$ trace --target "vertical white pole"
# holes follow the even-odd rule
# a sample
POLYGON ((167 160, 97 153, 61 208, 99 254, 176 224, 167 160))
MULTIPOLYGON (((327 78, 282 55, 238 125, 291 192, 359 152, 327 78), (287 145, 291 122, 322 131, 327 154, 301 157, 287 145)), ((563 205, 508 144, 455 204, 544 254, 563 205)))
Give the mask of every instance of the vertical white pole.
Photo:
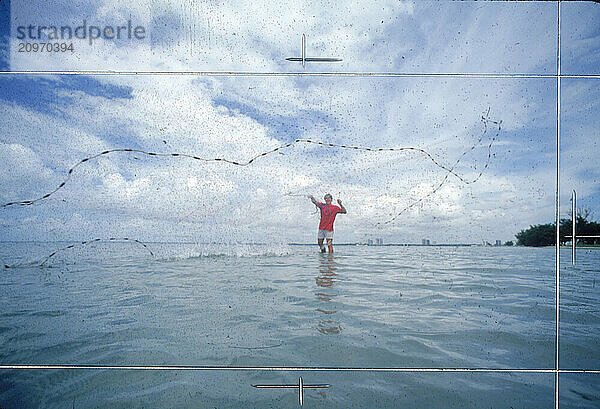
POLYGON ((576 262, 576 219, 576 192, 574 189, 572 192, 572 265, 574 266, 576 262))

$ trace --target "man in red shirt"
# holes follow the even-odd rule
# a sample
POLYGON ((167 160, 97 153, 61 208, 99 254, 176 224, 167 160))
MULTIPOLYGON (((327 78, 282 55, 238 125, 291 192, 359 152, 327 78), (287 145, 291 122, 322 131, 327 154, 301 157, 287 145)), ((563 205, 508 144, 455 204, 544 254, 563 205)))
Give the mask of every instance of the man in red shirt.
POLYGON ((318 202, 312 195, 307 196, 320 210, 320 217, 321 215, 318 234, 318 244, 322 252, 326 251, 325 247, 323 244, 324 239, 326 239, 328 248, 331 254, 333 250, 332 242, 333 238, 333 224, 337 213, 346 214, 347 212, 340 199, 337 200, 339 207, 331 204, 333 198, 331 194, 326 194, 324 198, 325 203, 318 202))

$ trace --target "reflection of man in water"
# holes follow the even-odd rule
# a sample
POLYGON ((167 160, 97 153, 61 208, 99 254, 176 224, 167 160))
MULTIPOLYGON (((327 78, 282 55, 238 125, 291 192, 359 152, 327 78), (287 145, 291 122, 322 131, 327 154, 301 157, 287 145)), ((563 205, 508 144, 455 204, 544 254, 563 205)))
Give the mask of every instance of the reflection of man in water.
POLYGON ((337 213, 346 214, 347 212, 340 199, 337 200, 339 207, 331 204, 333 198, 331 194, 326 194, 324 198, 325 203, 318 202, 312 195, 307 196, 320 210, 321 219, 320 220, 318 235, 318 244, 322 252, 326 251, 325 247, 323 244, 324 239, 326 239, 328 248, 331 254, 333 250, 332 242, 333 238, 333 224, 337 213))
POLYGON ((340 334, 342 330, 340 323, 336 319, 337 310, 335 300, 339 292, 334 289, 334 284, 338 279, 337 268, 332 253, 321 259, 321 263, 319 267, 319 273, 316 279, 317 291, 315 294, 318 300, 322 301, 321 306, 315 310, 324 314, 319 321, 317 329, 321 334, 330 335, 340 334))

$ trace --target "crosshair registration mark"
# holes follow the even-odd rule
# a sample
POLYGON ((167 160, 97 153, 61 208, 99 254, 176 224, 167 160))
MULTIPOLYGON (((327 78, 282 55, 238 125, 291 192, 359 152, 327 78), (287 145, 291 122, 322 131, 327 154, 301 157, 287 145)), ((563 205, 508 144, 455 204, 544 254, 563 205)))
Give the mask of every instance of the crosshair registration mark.
POLYGON ((267 389, 298 389, 299 393, 299 405, 302 406, 303 404, 303 395, 304 389, 314 389, 329 388, 329 384, 305 385, 303 383, 302 377, 299 377, 299 383, 296 385, 292 384, 276 385, 251 385, 256 388, 267 389))

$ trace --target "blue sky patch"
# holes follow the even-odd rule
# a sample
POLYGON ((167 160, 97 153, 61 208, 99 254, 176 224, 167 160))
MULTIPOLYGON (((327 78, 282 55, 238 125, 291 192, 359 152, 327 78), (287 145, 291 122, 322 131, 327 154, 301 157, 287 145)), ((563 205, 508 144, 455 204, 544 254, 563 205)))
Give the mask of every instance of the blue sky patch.
POLYGON ((46 114, 58 114, 56 107, 62 105, 73 103, 73 99, 68 95, 68 91, 82 91, 91 96, 100 96, 108 99, 131 98, 131 88, 104 83, 88 76, 72 75, 63 75, 55 77, 21 76, 17 75, 0 76, 0 99, 9 102, 15 103, 28 109, 46 114))

